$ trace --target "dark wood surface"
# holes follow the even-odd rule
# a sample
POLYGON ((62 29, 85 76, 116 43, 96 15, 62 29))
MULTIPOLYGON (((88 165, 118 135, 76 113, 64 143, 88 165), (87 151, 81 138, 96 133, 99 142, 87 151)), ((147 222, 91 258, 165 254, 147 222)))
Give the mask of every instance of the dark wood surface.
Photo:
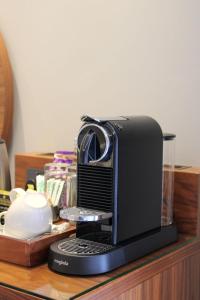
POLYGON ((135 299, 130 297, 137 293, 137 300, 157 299, 162 300, 164 299, 169 300, 200 300, 199 286, 198 289, 200 274, 200 242, 199 240, 171 252, 159 258, 159 252, 156 259, 124 275, 84 295, 79 297, 78 299, 96 300, 105 299, 135 299), (181 298, 182 294, 182 290, 188 296, 185 298, 181 298), (178 293, 181 297, 175 297, 178 293), (191 279, 187 279, 190 275, 191 279), (169 290, 172 286, 173 290, 169 290), (153 298, 149 297, 153 294, 153 298))
POLYGON ((115 299, 118 300, 168 300, 200 300, 200 286, 199 282, 200 274, 200 255, 199 253, 184 259, 180 261, 176 264, 153 276, 149 279, 142 282, 135 287, 128 290, 118 296, 116 295, 115 299))
POLYGON ((38 297, 37 297, 26 294, 28 293, 23 293, 19 291, 16 294, 16 291, 10 288, 5 287, 0 285, 0 300, 37 300, 42 298, 38 297))
POLYGON ((174 218, 178 227, 179 232, 185 233, 187 234, 200 236, 200 168, 188 167, 190 168, 186 168, 176 169, 175 171, 174 194, 174 218))
POLYGON ((25 153, 20 153, 15 155, 15 187, 19 187, 24 188, 27 180, 27 173, 28 169, 34 169, 43 170, 46 163, 49 163, 53 161, 53 154, 25 153))
POLYGON ((28 240, 21 240, 10 237, 0 236, 0 260, 9 262, 24 266, 34 266, 46 262, 48 255, 48 251, 50 244, 56 241, 67 237, 75 232, 75 226, 71 226, 64 232, 60 233, 56 233, 46 234, 36 238, 28 240))

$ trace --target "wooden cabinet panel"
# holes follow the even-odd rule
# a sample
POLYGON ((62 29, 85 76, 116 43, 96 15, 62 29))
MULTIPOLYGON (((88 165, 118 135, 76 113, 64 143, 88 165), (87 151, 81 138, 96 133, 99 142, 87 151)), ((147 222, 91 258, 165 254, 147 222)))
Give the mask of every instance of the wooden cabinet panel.
MULTIPOLYGON (((174 251, 167 251, 167 254, 161 257, 158 251, 155 255, 156 259, 148 262, 147 264, 142 264, 140 268, 133 269, 131 272, 126 273, 121 277, 115 277, 115 280, 110 281, 106 285, 100 286, 90 292, 79 297, 78 299, 90 300, 113 299, 129 299, 134 300, 133 295, 135 296, 137 300, 152 300, 156 299, 163 300, 195 300, 200 299, 200 295, 198 285, 200 281, 200 239, 196 239, 192 242, 184 245, 181 248, 174 251), (189 293, 194 298, 172 298, 171 290, 175 290, 178 289, 177 293, 181 295, 189 293), (187 277, 191 277, 189 282, 187 277)), ((117 270, 112 273, 117 273, 117 270)))
POLYGON ((189 168, 175 169, 174 196, 174 218, 177 224, 179 232, 196 236, 200 236, 200 168, 192 167, 187 167, 189 168))
POLYGON ((12 289, 2 286, 0 286, 0 299, 3 300, 35 300, 42 299, 40 298, 23 293, 19 291, 16 291, 12 289))
POLYGON ((118 300, 200 300, 200 286, 199 282, 200 274, 200 254, 196 254, 196 255, 189 257, 160 273, 154 276, 150 279, 145 281, 134 288, 127 291, 119 296, 112 298, 118 300))

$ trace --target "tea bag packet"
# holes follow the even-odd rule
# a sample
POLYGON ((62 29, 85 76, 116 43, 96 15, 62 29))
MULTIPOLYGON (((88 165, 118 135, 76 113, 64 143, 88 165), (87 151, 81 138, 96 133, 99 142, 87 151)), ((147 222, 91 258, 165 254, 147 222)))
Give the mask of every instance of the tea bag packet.
POLYGON ((53 206, 56 206, 55 203, 56 205, 56 202, 58 191, 60 187, 60 184, 62 180, 60 179, 54 179, 54 183, 52 193, 51 202, 53 206))
POLYGON ((59 202, 61 202, 61 195, 62 195, 65 183, 65 182, 64 180, 60 180, 59 185, 56 196, 53 203, 53 206, 58 206, 59 202))
POLYGON ((44 193, 45 189, 44 184, 44 175, 39 174, 39 175, 36 176, 36 188, 37 192, 44 193))
POLYGON ((46 185, 46 191, 47 199, 51 201, 53 190, 54 185, 54 181, 55 179, 53 178, 51 178, 47 180, 46 185))
POLYGON ((52 162, 54 163, 49 163, 44 166, 44 186, 45 194, 52 208, 54 219, 55 222, 59 217, 59 211, 61 199, 61 195, 63 195, 65 182, 68 170, 68 164, 61 162, 52 162))
POLYGON ((66 207, 71 207, 76 206, 77 194, 77 184, 76 175, 75 173, 71 173, 67 178, 67 183, 66 187, 67 191, 66 196, 66 207))

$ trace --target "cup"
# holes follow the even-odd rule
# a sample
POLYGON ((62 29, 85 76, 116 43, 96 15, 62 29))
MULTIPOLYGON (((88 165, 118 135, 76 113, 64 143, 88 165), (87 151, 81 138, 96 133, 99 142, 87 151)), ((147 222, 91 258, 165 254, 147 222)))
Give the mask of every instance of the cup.
POLYGON ((0 213, 0 220, 4 215, 4 225, 1 224, 0 227, 3 231, 3 234, 12 237, 19 239, 28 239, 33 238, 44 233, 51 231, 52 223, 52 211, 49 205, 47 200, 43 194, 35 192, 30 192, 30 191, 22 196, 15 199, 12 203, 8 210, 8 211, 0 213))
POLYGON ((167 226, 172 224, 173 222, 173 207, 174 185, 174 168, 175 146, 175 135, 173 134, 164 134, 163 139, 164 137, 164 141, 163 146, 164 144, 163 153, 163 176, 162 197, 162 202, 161 221, 161 225, 163 226, 167 226))

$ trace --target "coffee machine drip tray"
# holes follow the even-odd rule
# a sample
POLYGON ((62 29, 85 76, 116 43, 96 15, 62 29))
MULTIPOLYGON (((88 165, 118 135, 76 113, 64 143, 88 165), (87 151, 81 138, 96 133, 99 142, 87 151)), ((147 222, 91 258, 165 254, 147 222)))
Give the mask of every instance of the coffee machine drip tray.
POLYGON ((78 238, 72 238, 70 239, 64 240, 64 241, 58 244, 58 249, 66 255, 82 255, 80 254, 87 255, 93 255, 100 254, 113 249, 114 247, 111 245, 109 245, 92 241, 78 238))
POLYGON ((112 217, 112 213, 110 212, 106 212, 97 210, 89 209, 81 207, 69 207, 71 208, 67 208, 60 211, 60 216, 62 219, 66 219, 70 221, 81 222, 87 222, 100 221, 106 219, 108 219, 112 217))
POLYGON ((177 240, 177 231, 175 225, 169 225, 145 234, 137 238, 132 239, 119 245, 111 245, 100 242, 95 242, 84 238, 78 238, 72 237, 61 240, 54 243, 50 246, 49 253, 48 265, 50 269, 58 273, 78 275, 95 275, 108 272, 138 258, 167 245, 177 240))

